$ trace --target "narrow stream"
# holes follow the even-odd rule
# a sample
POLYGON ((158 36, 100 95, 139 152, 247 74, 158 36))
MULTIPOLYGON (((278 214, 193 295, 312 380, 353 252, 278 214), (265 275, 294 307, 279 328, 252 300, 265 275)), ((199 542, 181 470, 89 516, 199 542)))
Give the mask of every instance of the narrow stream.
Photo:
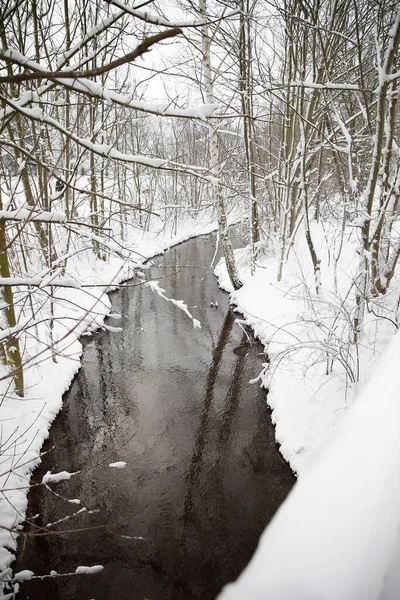
POLYGON ((265 391, 247 383, 259 373, 263 361, 262 346, 251 338, 251 345, 228 306, 228 295, 218 290, 210 265, 216 247, 214 234, 185 242, 156 259, 150 277, 157 278, 169 297, 186 301, 192 314, 202 323, 202 330, 194 330, 191 321, 183 312, 143 286, 128 287, 112 295, 113 311, 122 313, 122 321, 109 323, 123 326, 123 333, 100 332, 84 341, 83 366, 66 395, 64 408, 54 423, 46 448, 57 447, 46 455, 33 480, 40 481, 46 470, 81 472, 69 481, 52 485, 57 494, 82 500, 80 507, 69 503, 39 486, 30 495, 29 513, 39 526, 59 520, 83 507, 99 513, 79 515, 52 528, 58 530, 100 526, 93 530, 58 535, 31 537, 21 540, 17 569, 31 569, 36 574, 72 572, 80 565, 104 565, 104 570, 98 574, 27 581, 21 587, 18 600, 213 600, 224 584, 237 578, 255 550, 260 535, 296 480, 276 447, 265 391), (126 469, 108 468, 109 462, 126 461, 126 469), (218 301, 218 309, 209 305, 218 301))

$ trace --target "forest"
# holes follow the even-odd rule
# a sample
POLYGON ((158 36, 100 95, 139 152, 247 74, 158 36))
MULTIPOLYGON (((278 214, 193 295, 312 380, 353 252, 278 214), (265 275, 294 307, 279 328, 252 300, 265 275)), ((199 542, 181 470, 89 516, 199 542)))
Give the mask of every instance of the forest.
MULTIPOLYGON (((338 424, 400 325, 399 259, 400 255, 400 131, 398 82, 400 78, 400 6, 395 0, 173 0, 0 0, 0 284, 1 288, 0 345, 2 495, 0 544, 14 550, 17 530, 24 518, 30 473, 40 460, 40 449, 74 374, 80 368, 80 335, 101 327, 118 335, 120 327, 103 323, 112 308, 106 294, 128 280, 147 286, 185 312, 196 330, 202 326, 183 299, 175 299, 155 282, 147 281, 145 259, 186 238, 216 228, 224 259, 215 269, 220 283, 269 354, 257 381, 270 390, 269 400, 282 454, 299 477, 338 424), (246 248, 234 251, 229 224, 240 221, 248 239, 246 248), (31 400, 39 396, 47 401, 33 418, 26 415, 31 400)), ((2 547, 0 566, 7 578, 13 555, 2 547)))

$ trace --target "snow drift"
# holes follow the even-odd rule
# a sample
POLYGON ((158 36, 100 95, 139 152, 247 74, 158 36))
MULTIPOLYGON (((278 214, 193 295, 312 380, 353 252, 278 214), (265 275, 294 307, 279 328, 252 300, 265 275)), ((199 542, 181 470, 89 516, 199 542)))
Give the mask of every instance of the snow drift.
POLYGON ((378 365, 331 440, 326 445, 323 451, 300 479, 263 535, 253 559, 236 583, 228 585, 219 596, 219 600, 259 600, 267 598, 275 600, 393 600, 399 597, 400 581, 399 559, 400 555, 400 437, 399 433, 400 411, 399 393, 400 385, 400 335, 397 334, 387 348, 378 365))

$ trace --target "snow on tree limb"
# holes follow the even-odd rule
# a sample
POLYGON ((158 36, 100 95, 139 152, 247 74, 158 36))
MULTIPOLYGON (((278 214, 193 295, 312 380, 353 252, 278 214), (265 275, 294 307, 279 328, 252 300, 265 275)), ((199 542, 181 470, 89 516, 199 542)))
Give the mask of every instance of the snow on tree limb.
MULTIPOLYGON (((180 171, 200 177, 209 180, 209 176, 202 175, 207 169, 193 165, 182 165, 166 159, 158 158, 152 158, 141 155, 126 154, 119 151, 110 144, 96 144, 87 138, 83 138, 68 130, 60 123, 55 119, 45 114, 41 108, 29 108, 19 105, 15 102, 3 96, 0 96, 4 102, 29 119, 47 124, 53 127, 71 139, 82 147, 104 158, 108 158, 123 162, 140 164, 154 169, 175 170, 180 171)), ((202 105, 197 112, 197 118, 204 118, 210 105, 202 105)), ((87 80, 87 83, 90 88, 95 87, 99 84, 87 80)), ((211 112, 214 110, 216 105, 212 105, 211 112)), ((192 117, 196 113, 192 113, 192 117)))
MULTIPOLYGON (((162 41, 176 36, 182 34, 182 30, 176 27, 146 38, 131 52, 124 56, 114 60, 109 63, 83 72, 69 71, 44 71, 41 69, 36 69, 31 73, 22 73, 14 75, 0 76, 0 83, 13 83, 43 79, 56 80, 60 78, 75 79, 82 77, 86 78, 99 76, 116 68, 122 65, 133 61, 140 57, 145 53, 149 52, 152 46, 162 41)), ((0 56, 7 61, 20 64, 20 56, 16 57, 15 54, 20 55, 10 48, 1 52, 0 56)), ((31 61, 27 61, 22 66, 29 68, 31 61)))
POLYGON ((64 471, 52 474, 51 472, 47 472, 43 477, 42 479, 42 483, 46 484, 51 483, 55 483, 60 481, 69 480, 74 473, 72 473, 65 471, 64 471))
POLYGON ((105 568, 101 565, 95 565, 91 567, 83 566, 78 566, 75 572, 77 574, 95 574, 100 572, 105 568))
MULTIPOLYGON (((202 104, 198 106, 181 109, 170 108, 170 103, 161 104, 134 100, 131 95, 121 94, 113 91, 92 80, 85 78, 84 74, 64 72, 50 72, 38 63, 30 60, 25 56, 14 49, 0 50, 0 58, 17 64, 24 68, 30 68, 36 72, 32 74, 32 78, 51 78, 52 83, 57 83, 77 92, 103 99, 107 102, 114 102, 119 105, 143 112, 160 116, 189 118, 205 120, 213 115, 219 107, 217 103, 207 104, 202 104)), ((39 95, 48 91, 48 86, 43 86, 43 90, 39 89, 35 92, 27 92, 19 99, 8 105, 15 110, 21 109, 29 103, 39 101, 39 95)), ((3 109, 0 113, 0 120, 12 112, 3 109)))
POLYGON ((53 211, 51 212, 47 211, 35 212, 30 209, 24 208, 26 207, 22 207, 15 210, 7 211, 0 211, 0 219, 23 222, 26 221, 35 221, 51 223, 65 223, 67 219, 65 214, 58 211, 53 211))
POLYGON ((81 289, 81 284, 77 281, 71 278, 55 278, 48 282, 44 278, 38 277, 28 277, 24 278, 20 277, 0 277, 0 286, 26 286, 39 287, 41 288, 50 286, 53 287, 59 287, 68 288, 81 289))
POLYGON ((238 8, 225 14, 225 12, 220 16, 210 19, 196 19, 192 21, 171 21, 148 11, 138 10, 129 6, 120 0, 106 0, 111 4, 121 9, 125 12, 147 23, 150 23, 156 25, 169 27, 192 28, 200 27, 206 24, 217 22, 223 19, 237 15, 240 11, 238 8))
POLYGON ((194 329, 201 329, 201 323, 196 319, 192 315, 189 311, 186 303, 182 300, 178 300, 170 298, 164 295, 165 290, 158 285, 159 281, 148 281, 145 285, 150 288, 154 292, 156 292, 159 296, 178 307, 181 310, 187 314, 190 319, 191 319, 193 323, 194 329))

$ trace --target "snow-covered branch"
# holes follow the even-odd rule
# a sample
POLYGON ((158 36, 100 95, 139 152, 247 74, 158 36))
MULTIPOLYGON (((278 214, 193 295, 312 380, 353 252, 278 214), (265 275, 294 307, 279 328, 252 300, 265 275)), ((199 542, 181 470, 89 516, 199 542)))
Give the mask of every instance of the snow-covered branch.
MULTIPOLYGON (((23 67, 32 69, 37 74, 45 78, 49 78, 69 89, 83 94, 102 99, 108 103, 113 102, 121 106, 150 114, 167 117, 177 117, 204 120, 212 116, 219 109, 219 104, 201 104, 197 106, 180 109, 176 108, 171 108, 170 103, 154 103, 134 100, 132 96, 118 93, 103 86, 99 83, 86 78, 79 73, 59 72, 49 72, 40 64, 30 60, 19 52, 13 49, 0 50, 0 56, 23 67)), ((8 102, 9 106, 14 110, 22 109, 27 103, 39 101, 39 97, 48 91, 48 87, 44 86, 35 92, 25 92, 21 98, 8 102)), ((11 112, 3 109, 0 113, 1 120, 11 112)))
POLYGON ((0 84, 15 83, 26 81, 45 79, 53 80, 64 79, 72 79, 96 77, 113 70, 120 66, 128 63, 134 61, 150 50, 152 46, 163 41, 177 36, 183 32, 178 28, 173 28, 146 38, 139 44, 135 50, 122 57, 101 66, 81 72, 65 70, 63 71, 47 71, 39 68, 33 63, 26 61, 21 64, 21 56, 13 50, 8 50, 0 51, 0 58, 26 68, 32 65, 34 73, 23 73, 12 75, 0 76, 0 84))
POLYGON ((109 3, 121 9, 125 12, 145 22, 150 24, 168 27, 191 28, 197 28, 207 24, 215 23, 239 14, 240 10, 236 9, 228 12, 225 12, 220 16, 208 19, 202 18, 191 21, 175 19, 170 20, 145 10, 139 10, 131 7, 120 0, 109 0, 109 3))
POLYGON ((189 311, 186 303, 182 300, 178 300, 167 297, 164 293, 166 290, 162 288, 158 285, 159 281, 148 281, 145 285, 150 288, 154 292, 156 292, 159 296, 178 307, 181 310, 192 320, 194 329, 200 329, 201 325, 199 321, 193 317, 189 311))
POLYGON ((37 212, 25 207, 22 207, 17 209, 8 211, 0 211, 0 218, 9 221, 23 222, 30 221, 49 223, 65 223, 67 219, 65 214, 57 211, 43 211, 37 212))

